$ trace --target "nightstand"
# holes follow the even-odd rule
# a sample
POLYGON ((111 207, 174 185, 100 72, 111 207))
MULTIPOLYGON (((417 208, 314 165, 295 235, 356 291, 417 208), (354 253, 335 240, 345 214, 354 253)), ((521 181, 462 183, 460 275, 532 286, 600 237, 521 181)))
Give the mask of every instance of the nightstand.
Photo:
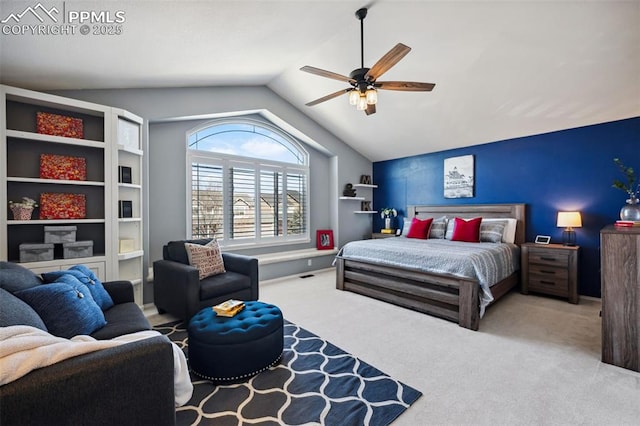
POLYGON ((390 234, 384 233, 372 233, 372 239, 378 239, 391 238, 396 237, 395 231, 394 233, 390 234))
POLYGON ((578 273, 577 268, 578 264, 579 246, 566 246, 559 244, 552 244, 544 245, 532 243, 523 243, 521 247, 521 280, 522 286, 521 291, 524 295, 533 292, 568 298, 569 303, 577 304, 579 300, 578 289, 578 273))

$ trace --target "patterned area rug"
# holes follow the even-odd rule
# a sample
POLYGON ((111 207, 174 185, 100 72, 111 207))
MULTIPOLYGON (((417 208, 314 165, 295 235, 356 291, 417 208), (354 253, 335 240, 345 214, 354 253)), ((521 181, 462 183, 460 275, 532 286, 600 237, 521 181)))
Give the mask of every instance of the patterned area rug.
MULTIPOLYGON (((175 411, 178 425, 285 425, 388 425, 420 397, 422 393, 396 380, 323 339, 292 323, 285 321, 283 356, 280 363, 243 383, 226 385, 214 385, 193 375, 194 393, 190 401, 175 411)), ((186 327, 180 321, 153 327, 181 346, 188 356, 187 347, 188 343, 186 327)))

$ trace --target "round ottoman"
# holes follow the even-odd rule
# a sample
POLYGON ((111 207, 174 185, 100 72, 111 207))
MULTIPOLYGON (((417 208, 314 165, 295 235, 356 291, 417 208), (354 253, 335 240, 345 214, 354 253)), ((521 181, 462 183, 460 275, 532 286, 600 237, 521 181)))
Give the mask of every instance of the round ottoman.
POLYGON ((188 324, 188 358, 191 371, 201 377, 216 382, 229 382, 242 380, 267 369, 279 361, 283 351, 284 339, 283 335, 284 325, 282 314, 278 307, 258 301, 246 301, 244 309, 233 317, 218 316, 211 307, 203 309, 194 315, 188 324))

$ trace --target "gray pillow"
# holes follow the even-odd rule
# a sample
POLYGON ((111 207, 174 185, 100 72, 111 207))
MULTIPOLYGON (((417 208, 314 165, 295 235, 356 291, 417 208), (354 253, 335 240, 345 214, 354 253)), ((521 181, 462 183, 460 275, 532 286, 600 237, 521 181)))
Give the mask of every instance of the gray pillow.
POLYGON ((430 231, 429 238, 436 239, 441 239, 445 238, 445 232, 447 228, 447 219, 446 215, 441 217, 433 220, 430 231))
POLYGON ((15 263, 3 261, 4 262, 0 262, 0 287, 11 293, 15 293, 17 291, 22 290, 41 285, 42 281, 30 270, 25 268, 22 266, 15 263))
POLYGON ((38 328, 44 331, 48 331, 47 328, 42 320, 35 310, 22 300, 5 290, 0 288, 0 327, 5 327, 17 325, 24 325, 38 328))
POLYGON ((506 221, 494 221, 490 222, 482 222, 480 226, 480 242, 489 242, 498 243, 502 242, 503 233, 507 223, 506 221))

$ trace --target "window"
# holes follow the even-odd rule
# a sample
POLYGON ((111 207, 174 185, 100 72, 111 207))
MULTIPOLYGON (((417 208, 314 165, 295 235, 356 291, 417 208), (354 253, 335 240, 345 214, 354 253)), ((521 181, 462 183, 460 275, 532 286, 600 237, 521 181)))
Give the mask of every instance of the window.
POLYGON ((308 155, 299 143, 277 127, 261 122, 245 119, 218 120, 191 131, 187 136, 188 147, 187 156, 190 167, 188 179, 190 189, 189 202, 192 238, 216 238, 224 245, 253 244, 266 244, 309 240, 307 191, 308 185, 308 155))

